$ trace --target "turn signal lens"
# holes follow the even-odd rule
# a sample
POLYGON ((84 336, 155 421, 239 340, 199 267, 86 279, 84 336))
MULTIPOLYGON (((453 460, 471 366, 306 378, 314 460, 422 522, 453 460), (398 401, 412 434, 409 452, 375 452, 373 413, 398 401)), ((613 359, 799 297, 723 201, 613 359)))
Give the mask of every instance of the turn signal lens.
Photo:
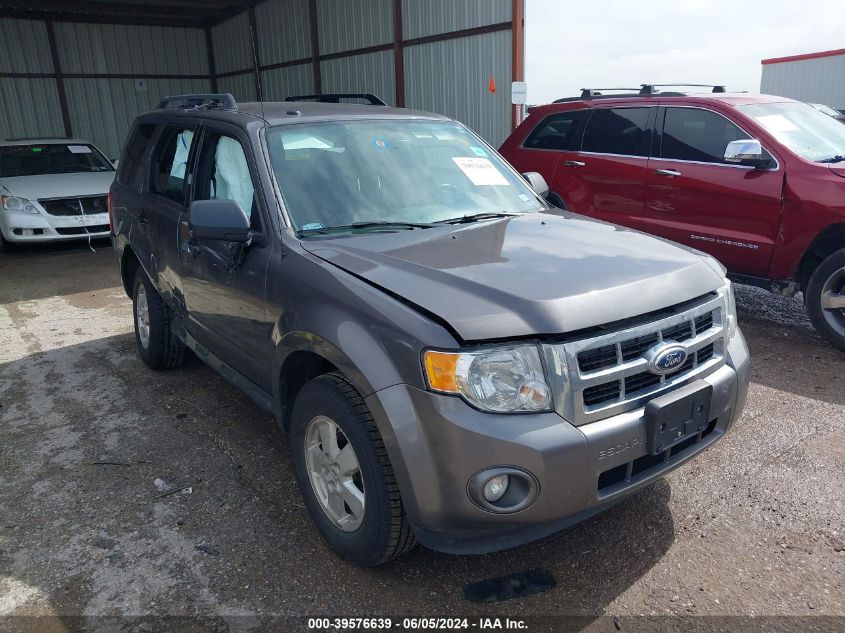
POLYGON ((449 393, 458 393, 456 378, 457 365, 460 354, 434 351, 425 351, 425 367, 429 385, 433 389, 449 393))

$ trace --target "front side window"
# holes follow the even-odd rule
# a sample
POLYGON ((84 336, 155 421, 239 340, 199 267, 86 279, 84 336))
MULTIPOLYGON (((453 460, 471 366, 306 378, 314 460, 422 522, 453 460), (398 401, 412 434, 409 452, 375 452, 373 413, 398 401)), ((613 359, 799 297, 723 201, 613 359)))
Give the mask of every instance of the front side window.
POLYGON ((526 139, 523 144, 523 148, 534 149, 569 150, 573 145, 573 141, 580 124, 587 110, 576 110, 551 115, 542 120, 526 139))
POLYGON ((540 210, 546 208, 522 178, 466 128, 453 122, 396 120, 363 120, 277 126, 268 130, 266 138, 273 169, 292 222, 298 231, 313 231, 365 222, 433 223, 481 213, 520 213, 540 210))
POLYGON ((825 163, 845 162, 845 127, 835 119, 806 104, 797 102, 780 102, 738 106, 740 111, 751 118, 785 146, 800 156, 808 160, 825 163))
POLYGON ((194 136, 193 130, 183 128, 169 127, 164 129, 158 142, 154 156, 151 188, 154 192, 177 202, 184 204, 185 198, 185 180, 187 169, 187 165, 194 136))
POLYGON ((115 171, 113 165, 91 144, 55 143, 35 144, 0 146, 0 177, 10 177, 115 171))
POLYGON ((203 162, 200 172, 196 199, 209 200, 227 199, 236 202, 250 222, 251 228, 255 231, 261 231, 260 215, 255 199, 255 189, 246 155, 240 142, 232 137, 220 134, 212 133, 207 135, 203 162))
POLYGON ((593 111, 585 129, 582 145, 582 151, 599 153, 648 157, 651 143, 651 134, 648 128, 650 108, 598 108, 593 111))
POLYGON ((749 139, 749 135, 722 115, 711 111, 697 108, 689 108, 667 107, 665 113, 665 119, 661 142, 660 156, 665 159, 705 162, 724 163, 724 153, 728 143, 736 140, 749 139))

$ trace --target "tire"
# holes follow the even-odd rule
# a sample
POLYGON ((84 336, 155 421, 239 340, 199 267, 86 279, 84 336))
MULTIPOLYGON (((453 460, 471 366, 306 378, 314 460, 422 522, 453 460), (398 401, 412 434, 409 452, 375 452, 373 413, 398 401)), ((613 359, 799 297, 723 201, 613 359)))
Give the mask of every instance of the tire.
POLYGON ((810 319, 817 331, 832 344, 840 350, 845 351, 845 249, 840 249, 827 257, 820 263, 810 276, 805 293, 805 299, 810 319))
POLYGON ((136 341, 139 355, 147 366, 155 370, 169 369, 177 367, 183 362, 185 349, 183 344, 171 331, 172 312, 155 289, 142 269, 138 267, 135 274, 132 296, 133 300, 133 317, 136 341))
POLYGON ((550 193, 547 202, 551 205, 557 208, 562 210, 566 210, 566 206, 562 199, 558 194, 554 193, 550 193))
POLYGON ((8 253, 13 251, 15 245, 7 240, 6 240, 1 231, 0 232, 0 253, 8 253))
POLYGON ((299 392, 293 406, 290 429, 291 444, 298 483, 310 515, 331 549, 342 557, 360 566, 373 567, 387 562, 412 549, 416 542, 403 508, 398 485, 383 442, 371 415, 359 393, 339 372, 322 375, 306 383, 299 392), (324 442, 324 432, 334 433, 334 442, 324 442), (353 499, 351 506, 345 499, 353 499), (336 430, 330 431, 332 422, 336 430))

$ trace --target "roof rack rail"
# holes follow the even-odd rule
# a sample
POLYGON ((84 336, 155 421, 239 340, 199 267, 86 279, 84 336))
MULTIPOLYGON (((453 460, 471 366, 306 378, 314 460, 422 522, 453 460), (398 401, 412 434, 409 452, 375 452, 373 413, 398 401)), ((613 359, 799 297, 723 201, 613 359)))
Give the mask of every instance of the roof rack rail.
POLYGON ((231 93, 220 93, 218 94, 192 94, 168 96, 161 99, 157 107, 159 109, 173 108, 186 109, 220 109, 237 110, 237 103, 231 93))
POLYGON ((630 88, 627 87, 623 88, 581 88, 581 98, 586 99, 591 98, 595 96, 604 96, 604 91, 629 91, 636 92, 639 90, 636 88, 630 88))
POLYGON ((370 105, 381 106, 387 106, 387 103, 378 97, 370 93, 329 93, 325 94, 299 95, 288 96, 285 100, 286 102, 307 101, 311 101, 325 103, 340 103, 340 99, 362 99, 368 101, 370 105))
POLYGON ((686 83, 666 83, 664 84, 641 84, 640 95, 650 95, 659 92, 654 88, 667 87, 703 87, 712 88, 711 93, 727 93, 726 85, 686 83))

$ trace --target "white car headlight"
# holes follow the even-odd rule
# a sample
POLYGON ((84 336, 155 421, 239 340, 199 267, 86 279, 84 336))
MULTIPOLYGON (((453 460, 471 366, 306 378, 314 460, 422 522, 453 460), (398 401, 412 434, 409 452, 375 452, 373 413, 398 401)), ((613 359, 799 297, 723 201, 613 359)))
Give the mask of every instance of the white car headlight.
POLYGON ((725 302, 726 308, 726 320, 728 332, 728 338, 731 339, 736 335, 738 327, 737 318, 737 314, 735 296, 733 286, 731 281, 725 278, 725 285, 722 290, 722 292, 725 302))
POLYGON ((491 348, 461 352, 426 351, 424 355, 424 368, 429 387, 438 392, 460 395, 470 404, 484 411, 502 413, 550 411, 552 407, 551 391, 546 379, 537 347, 528 345, 491 348))
POLYGON ((31 201, 23 198, 12 196, 4 196, 6 195, 0 197, 0 207, 5 210, 21 212, 37 215, 39 211, 31 201))

